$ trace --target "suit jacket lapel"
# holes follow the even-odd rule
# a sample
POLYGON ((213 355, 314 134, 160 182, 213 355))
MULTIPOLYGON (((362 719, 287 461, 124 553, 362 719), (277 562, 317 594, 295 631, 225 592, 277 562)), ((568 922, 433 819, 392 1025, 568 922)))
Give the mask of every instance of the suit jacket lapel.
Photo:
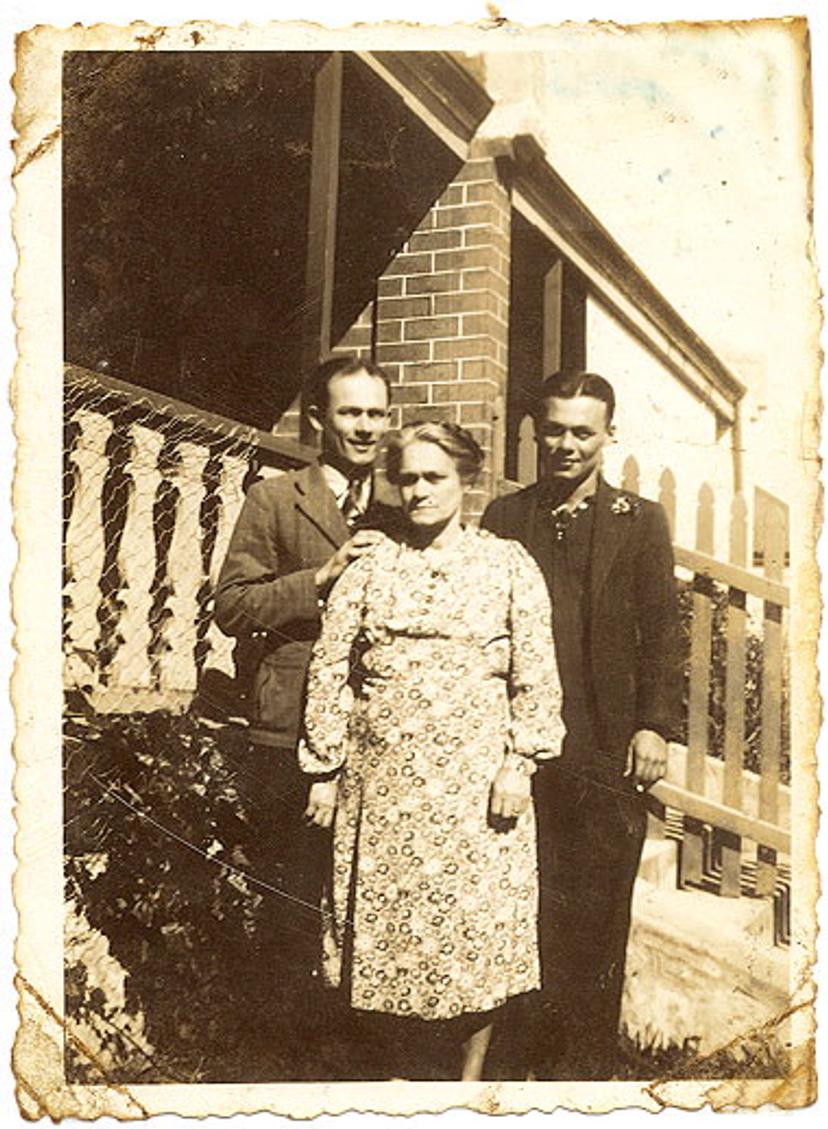
POLYGON ((320 466, 315 464, 301 470, 294 479, 294 485, 297 507, 306 518, 316 526, 335 548, 339 547, 348 539, 349 531, 348 526, 337 504, 333 493, 328 486, 320 466))
POLYGON ((605 585, 611 568, 620 549, 630 534, 634 524, 630 519, 631 515, 612 512, 612 504, 624 493, 606 484, 601 478, 596 491, 592 548, 591 573, 591 595, 593 609, 605 585))

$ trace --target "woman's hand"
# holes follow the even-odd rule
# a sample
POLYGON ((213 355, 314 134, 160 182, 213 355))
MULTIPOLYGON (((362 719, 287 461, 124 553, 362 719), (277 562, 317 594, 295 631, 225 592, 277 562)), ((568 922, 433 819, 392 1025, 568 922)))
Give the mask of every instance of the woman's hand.
POLYGON ((495 777, 492 787, 490 808, 492 817, 511 820, 518 818, 528 807, 531 797, 531 780, 527 774, 507 765, 503 765, 495 777))
POLYGON ((337 780, 315 781, 310 787, 307 806, 304 815, 309 822, 323 828, 331 827, 336 809, 338 784, 337 780))

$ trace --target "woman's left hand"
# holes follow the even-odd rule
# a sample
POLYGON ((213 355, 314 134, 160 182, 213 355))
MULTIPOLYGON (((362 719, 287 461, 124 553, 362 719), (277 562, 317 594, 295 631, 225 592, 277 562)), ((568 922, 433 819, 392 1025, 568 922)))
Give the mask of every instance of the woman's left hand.
POLYGON ((332 825, 336 808, 338 784, 337 780, 315 781, 309 788, 308 803, 304 815, 308 821, 322 828, 328 828, 332 825))
POLYGON ((495 818, 516 819, 527 809, 531 798, 531 782, 528 775, 505 764, 499 770, 492 785, 491 802, 491 813, 495 818))

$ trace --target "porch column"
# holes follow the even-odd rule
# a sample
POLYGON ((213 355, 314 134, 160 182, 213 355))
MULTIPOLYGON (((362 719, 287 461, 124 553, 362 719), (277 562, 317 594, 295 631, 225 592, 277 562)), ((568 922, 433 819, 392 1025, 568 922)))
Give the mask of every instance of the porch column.
MULTIPOLYGON (((317 73, 315 82, 304 308, 301 357, 302 372, 307 373, 330 351, 339 172, 342 93, 343 56, 341 52, 333 52, 317 73)), ((309 427, 306 417, 306 392, 303 388, 299 438, 303 443, 316 444, 316 435, 309 427)))
POLYGON ((543 378, 561 370, 583 370, 586 363, 586 288, 584 278, 572 264, 560 258, 548 272, 544 280, 543 349, 543 378))

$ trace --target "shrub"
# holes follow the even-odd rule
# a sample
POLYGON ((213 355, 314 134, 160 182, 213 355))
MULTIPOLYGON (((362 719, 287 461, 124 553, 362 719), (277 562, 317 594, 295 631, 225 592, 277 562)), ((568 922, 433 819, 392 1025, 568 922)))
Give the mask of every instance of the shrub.
MULTIPOLYGON (((245 732, 229 727, 215 728, 191 716, 161 711, 126 715, 72 717, 65 723, 65 759, 66 895, 108 941, 109 953, 125 970, 123 1013, 143 1015, 145 1040, 156 1050, 151 1060, 114 1029, 109 1047, 116 1062, 110 1080, 196 1080, 215 1062, 225 1060, 243 1040, 245 1027, 262 1004, 251 983, 238 973, 255 955, 260 942, 261 894, 246 875, 256 833, 237 786, 235 756, 245 732)), ((99 988, 90 989, 84 969, 77 965, 67 968, 67 1015, 81 1025, 98 1021, 107 1010, 99 988)), ((83 1055, 73 1055, 68 1068, 73 1081, 93 1080, 96 1069, 83 1055)))

